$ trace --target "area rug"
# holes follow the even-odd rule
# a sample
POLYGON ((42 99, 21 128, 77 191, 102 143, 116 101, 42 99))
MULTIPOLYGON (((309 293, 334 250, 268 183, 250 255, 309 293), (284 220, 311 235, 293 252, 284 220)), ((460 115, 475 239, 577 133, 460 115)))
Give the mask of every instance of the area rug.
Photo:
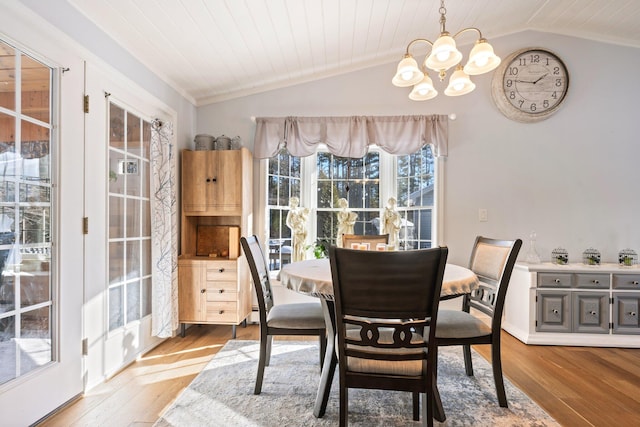
MULTIPOLYGON (((270 364, 265 370, 261 395, 253 395, 260 346, 257 341, 230 340, 215 356, 153 426, 157 427, 254 426, 258 427, 303 426, 337 426, 339 422, 339 404, 338 373, 336 369, 325 417, 318 419, 312 415, 320 375, 318 345, 315 341, 297 342, 274 339, 270 364)), ((556 421, 507 380, 505 384, 509 408, 500 408, 497 401, 491 367, 481 356, 473 351, 474 377, 465 376, 461 349, 456 347, 439 348, 438 384, 447 419, 445 423, 435 425, 460 426, 557 426, 556 421)), ((349 426, 417 426, 422 424, 412 420, 411 394, 402 392, 355 389, 349 391, 349 426)))

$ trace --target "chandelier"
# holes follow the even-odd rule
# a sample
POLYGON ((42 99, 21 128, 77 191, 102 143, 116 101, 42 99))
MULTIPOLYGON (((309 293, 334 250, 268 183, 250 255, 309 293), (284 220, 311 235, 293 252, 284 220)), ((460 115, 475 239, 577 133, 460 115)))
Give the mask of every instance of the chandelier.
POLYGON ((449 83, 444 92, 446 96, 457 96, 467 94, 475 89, 475 85, 470 79, 469 75, 479 75, 494 70, 500 63, 500 58, 494 54, 493 48, 483 36, 479 29, 472 27, 462 29, 452 36, 445 30, 446 16, 446 9, 444 5, 444 0, 441 0, 439 11, 440 15, 440 35, 435 42, 421 38, 413 40, 407 45, 404 57, 398 64, 396 73, 392 80, 393 85, 400 87, 406 87, 413 86, 408 98, 418 101, 428 100, 437 96, 438 92, 434 87, 432 81, 427 72, 427 68, 438 72, 440 81, 444 81, 448 70, 452 67, 457 66, 450 78, 449 83), (468 61, 464 67, 460 63, 463 56, 456 46, 455 38, 466 31, 474 31, 478 33, 478 39, 475 43, 469 55, 468 61), (410 53, 411 48, 418 43, 425 43, 431 46, 430 53, 425 59, 421 70, 416 61, 410 53))

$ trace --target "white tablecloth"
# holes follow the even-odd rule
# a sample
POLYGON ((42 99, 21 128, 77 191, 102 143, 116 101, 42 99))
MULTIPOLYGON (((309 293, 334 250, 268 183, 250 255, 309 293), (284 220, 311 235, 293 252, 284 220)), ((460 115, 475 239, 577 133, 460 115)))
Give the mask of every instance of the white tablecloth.
MULTIPOLYGON (((279 278, 283 286, 300 293, 333 300, 333 287, 329 261, 329 258, 300 261, 285 265, 280 271, 279 278)), ((478 277, 471 271, 467 268, 453 264, 446 264, 441 294, 441 297, 447 297, 468 293, 479 287, 478 277)))

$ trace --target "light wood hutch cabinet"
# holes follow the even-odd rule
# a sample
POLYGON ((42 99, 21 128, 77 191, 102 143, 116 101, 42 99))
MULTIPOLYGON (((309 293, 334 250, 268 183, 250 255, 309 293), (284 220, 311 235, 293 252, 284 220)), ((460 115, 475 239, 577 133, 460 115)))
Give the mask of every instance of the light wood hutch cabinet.
POLYGON ((182 184, 181 253, 178 262, 179 298, 179 318, 184 336, 185 324, 227 324, 232 326, 234 339, 236 326, 246 322, 247 317, 251 314, 252 300, 250 277, 247 263, 240 249, 240 235, 251 235, 252 193, 252 157, 247 148, 236 150, 204 150, 200 151, 182 150, 182 184))
POLYGON ((603 264, 595 267, 579 264, 557 265, 549 263, 534 264, 516 263, 506 297, 503 328, 526 344, 628 347, 640 347, 640 321, 639 317, 640 299, 640 269, 636 267, 622 267, 615 264, 603 264))

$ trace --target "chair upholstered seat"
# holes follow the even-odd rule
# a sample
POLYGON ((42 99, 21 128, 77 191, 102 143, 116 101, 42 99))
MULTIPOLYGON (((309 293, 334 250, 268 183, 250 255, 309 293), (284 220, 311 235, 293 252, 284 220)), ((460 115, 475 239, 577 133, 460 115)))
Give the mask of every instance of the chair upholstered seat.
POLYGON ((325 325, 322 308, 319 302, 317 303, 295 303, 274 305, 267 315, 267 325, 271 328, 296 329, 324 329, 325 325))
POLYGON ((446 339, 455 338, 457 339, 478 337, 491 335, 492 332, 491 327, 473 315, 464 311, 452 310, 440 310, 438 316, 438 326, 436 330, 436 337, 439 339, 446 339))

